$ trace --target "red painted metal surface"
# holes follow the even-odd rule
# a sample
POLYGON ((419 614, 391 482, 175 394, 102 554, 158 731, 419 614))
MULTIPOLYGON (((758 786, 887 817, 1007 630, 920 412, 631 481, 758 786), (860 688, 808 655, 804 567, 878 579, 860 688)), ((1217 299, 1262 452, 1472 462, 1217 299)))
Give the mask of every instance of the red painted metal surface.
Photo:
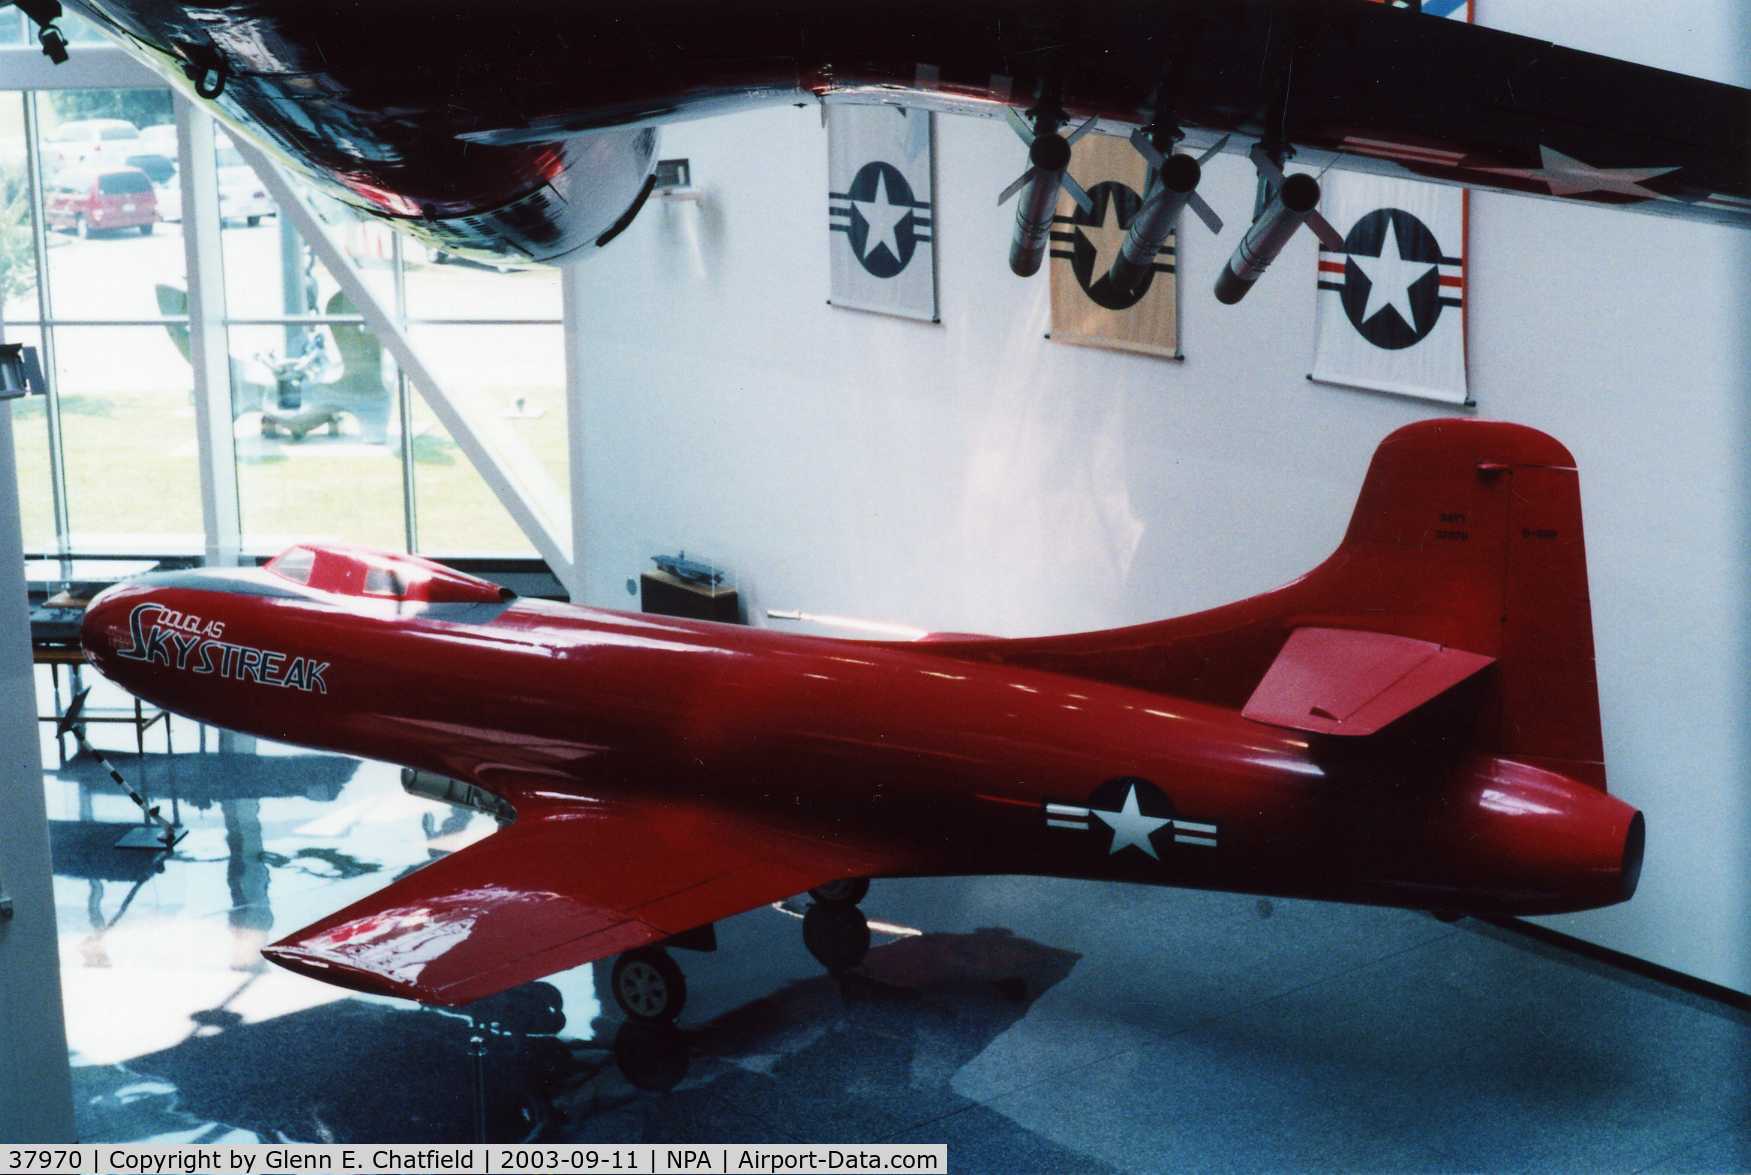
MULTIPOLYGON (((1483 913, 1544 913, 1610 904, 1632 895, 1641 858, 1642 817, 1604 791, 1576 473, 1567 450, 1518 425, 1441 420, 1399 430, 1377 452, 1344 543, 1328 562, 1286 588, 1195 616, 1107 632, 1030 640, 850 641, 501 598, 495 588, 401 557, 315 550, 310 579, 333 559, 332 592, 307 584, 301 568, 171 573, 126 582, 93 601, 83 633, 88 656, 106 675, 158 705, 256 735, 404 764, 466 780, 505 797, 518 811, 511 827, 269 949, 276 962, 349 986, 453 1004, 669 935, 840 876, 1042 873, 1483 913), (1494 663, 1366 738, 1332 738, 1248 719, 1240 711, 1297 629, 1379 633, 1495 659, 1494 663), (400 582, 475 583, 442 601, 364 590, 366 568, 401 567, 400 582)), ((1343 686, 1303 671, 1310 705, 1343 686)))
POLYGON ((1401 636, 1350 629, 1305 627, 1295 629, 1241 712, 1249 719, 1315 733, 1355 736, 1370 735, 1424 705, 1494 662, 1493 658, 1401 636))

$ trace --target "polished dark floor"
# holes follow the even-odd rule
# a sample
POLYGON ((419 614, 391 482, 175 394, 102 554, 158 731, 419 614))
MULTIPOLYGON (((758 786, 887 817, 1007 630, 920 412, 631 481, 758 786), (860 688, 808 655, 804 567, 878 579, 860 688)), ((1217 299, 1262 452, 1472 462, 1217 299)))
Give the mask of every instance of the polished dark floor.
POLYGON ((219 736, 178 719, 171 755, 157 726, 142 760, 126 727, 93 728, 120 768, 174 808, 190 832, 170 857, 112 847, 134 813, 88 758, 61 765, 46 727, 44 743, 79 1130, 83 1139, 113 1141, 472 1141, 477 1127, 470 1037, 484 1038, 485 1115, 490 1136, 577 1141, 947 1141, 954 1171, 1077 1171, 1195 1169, 1735 1171, 1751 1170, 1751 1019, 1745 1013, 1471 921, 1449 926, 1413 913, 1021 878, 877 882, 865 903, 876 944, 862 967, 830 979, 802 947, 798 904, 757 910, 721 924, 716 954, 679 953, 691 999, 674 1034, 629 1029, 609 999, 603 963, 554 978, 563 1028, 538 990, 498 1001, 470 1017, 346 994, 266 965, 257 948, 490 831, 490 823, 404 796, 393 768, 219 736))

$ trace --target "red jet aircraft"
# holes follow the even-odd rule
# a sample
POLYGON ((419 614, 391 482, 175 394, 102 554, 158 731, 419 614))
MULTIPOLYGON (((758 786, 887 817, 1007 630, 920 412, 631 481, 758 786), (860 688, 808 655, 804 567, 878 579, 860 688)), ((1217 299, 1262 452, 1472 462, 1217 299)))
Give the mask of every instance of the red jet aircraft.
POLYGON ((709 945, 714 921, 810 889, 815 895, 804 938, 829 967, 855 964, 869 940, 858 902, 868 877, 1022 873, 1154 883, 1480 914, 1537 914, 1609 905, 1633 895, 1643 855, 1644 817, 1605 791, 1577 472, 1568 450, 1547 435, 1512 424, 1447 419, 1404 427, 1378 447, 1342 546, 1314 571, 1278 590, 1192 616, 1101 632, 1024 640, 947 636, 906 643, 833 639, 532 601, 424 559, 345 548, 295 546, 262 568, 156 573, 115 586, 93 601, 82 634, 90 661, 129 691, 182 714, 272 739, 396 763, 449 779, 450 795, 500 816, 502 830, 267 948, 287 968, 343 987, 453 1005, 615 954, 614 994, 633 1016, 664 1020, 679 1012, 685 981, 661 945, 709 945))

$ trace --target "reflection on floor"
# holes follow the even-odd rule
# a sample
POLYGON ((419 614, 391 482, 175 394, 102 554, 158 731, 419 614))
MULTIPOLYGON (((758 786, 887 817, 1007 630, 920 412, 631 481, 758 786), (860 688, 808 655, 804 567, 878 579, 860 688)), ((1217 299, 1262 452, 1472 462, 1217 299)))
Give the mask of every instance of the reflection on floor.
POLYGON ((94 732, 122 770, 175 810, 190 832, 170 857, 112 847, 137 814, 86 759, 47 772, 64 974, 80 1136, 101 1141, 472 1141, 477 1131, 471 1037, 483 1039, 488 1135, 578 1141, 947 1141, 956 1171, 1027 1171, 1243 1168, 1530 1168, 1743 1170, 1751 1166, 1751 1016, 1473 923, 1448 926, 1412 913, 1019 878, 877 882, 865 903, 877 944, 853 973, 829 978, 804 950, 795 902, 722 923, 717 954, 678 953, 692 994, 676 1031, 629 1027, 605 992, 608 964, 577 969, 464 1016, 347 994, 266 965, 258 947, 492 831, 488 821, 404 796, 394 768, 215 735, 178 720, 173 748, 137 757, 120 727, 94 732))

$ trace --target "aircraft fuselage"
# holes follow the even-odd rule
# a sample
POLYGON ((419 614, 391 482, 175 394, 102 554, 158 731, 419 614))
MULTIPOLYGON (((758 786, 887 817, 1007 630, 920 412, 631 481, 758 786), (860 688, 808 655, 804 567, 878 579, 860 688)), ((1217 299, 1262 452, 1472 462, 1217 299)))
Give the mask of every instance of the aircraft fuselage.
POLYGON ((1054 672, 962 659, 920 645, 841 640, 539 602, 421 603, 317 592, 259 570, 153 574, 109 590, 93 604, 84 630, 88 655, 104 674, 153 703, 252 735, 411 766, 473 782, 519 806, 611 804, 621 797, 721 810, 824 844, 843 857, 846 873, 958 874, 1025 873, 1122 880, 1482 913, 1549 912, 1612 903, 1632 893, 1640 860, 1640 815, 1602 791, 1550 770, 1467 750, 1430 758, 1394 746, 1325 748, 1317 737, 1252 721, 1230 708, 1054 672))

